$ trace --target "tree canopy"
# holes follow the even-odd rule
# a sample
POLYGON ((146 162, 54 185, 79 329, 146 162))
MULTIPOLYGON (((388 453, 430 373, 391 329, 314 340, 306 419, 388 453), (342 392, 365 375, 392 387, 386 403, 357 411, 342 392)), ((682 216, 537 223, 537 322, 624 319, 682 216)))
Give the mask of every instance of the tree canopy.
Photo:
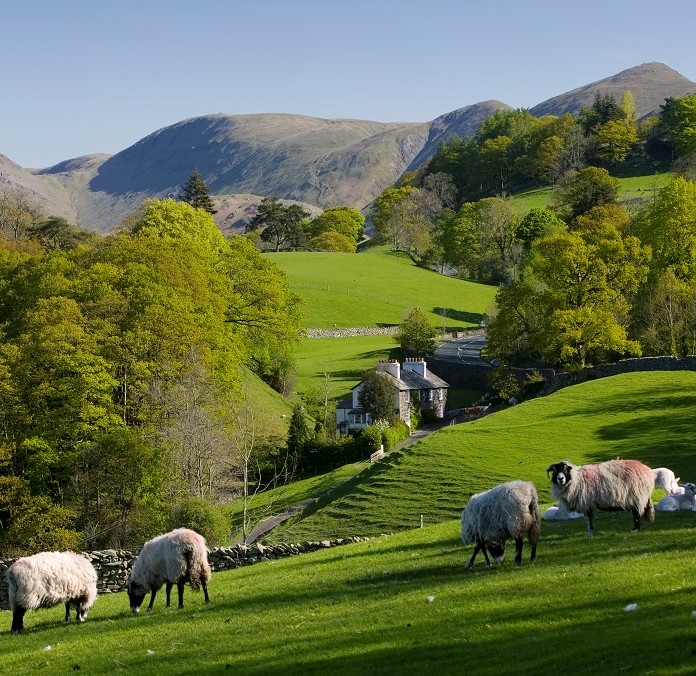
POLYGON ((214 203, 210 195, 209 190, 198 170, 196 169, 181 189, 180 200, 191 205, 195 208, 201 209, 212 215, 218 212, 215 208, 214 203))

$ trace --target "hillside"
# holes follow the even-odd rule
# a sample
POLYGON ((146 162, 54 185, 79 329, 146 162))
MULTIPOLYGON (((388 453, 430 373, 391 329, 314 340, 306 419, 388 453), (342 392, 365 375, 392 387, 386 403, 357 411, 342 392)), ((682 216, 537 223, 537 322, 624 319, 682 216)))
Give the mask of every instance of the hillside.
MULTIPOLYGON (((144 198, 174 196, 196 167, 216 197, 229 205, 240 197, 244 214, 244 195, 271 196, 310 204, 319 209, 338 204, 364 209, 387 187, 393 184, 406 170, 415 170, 433 154, 440 142, 456 134, 462 137, 474 134, 480 123, 496 110, 510 108, 503 102, 492 100, 461 107, 427 122, 404 122, 384 123, 361 120, 327 119, 287 114, 232 115, 223 113, 192 118, 158 130, 113 156, 92 155, 63 162, 48 169, 26 170, 0 155, 0 184, 25 188, 49 213, 61 215, 82 226, 106 232, 134 210, 144 198)), ((591 104, 596 92, 612 93, 620 97, 627 88, 633 92, 639 116, 657 110, 666 96, 679 96, 696 91, 696 85, 663 64, 645 64, 556 96, 531 108, 534 115, 558 115, 591 104)), ((218 222, 225 230, 239 226, 234 205, 219 216, 218 222)))
POLYGON ((531 113, 538 117, 545 115, 561 115, 565 113, 575 114, 582 108, 591 106, 596 94, 611 94, 619 101, 626 90, 630 90, 635 99, 636 113, 639 118, 659 112, 659 107, 667 97, 679 97, 696 92, 696 83, 692 82, 664 64, 658 63, 646 63, 623 71, 617 74, 577 88, 542 102, 531 108, 531 113))
MULTIPOLYGON (((416 528, 422 513, 426 524, 456 518, 471 494, 507 480, 519 478, 535 482, 542 503, 552 503, 545 467, 564 458, 577 464, 600 461, 617 457, 638 459, 653 467, 668 466, 685 481, 696 479, 696 459, 691 450, 696 441, 695 372, 653 372, 620 375, 567 388, 545 398, 535 399, 470 423, 446 427, 403 451, 394 452, 309 509, 303 515, 271 532, 272 541, 290 541, 346 535, 346 524, 350 524, 351 535, 373 535, 416 528)), ((600 514, 597 521, 600 529, 613 519, 622 517, 600 514)), ((628 530, 631 516, 623 515, 628 530)))
MULTIPOLYGON (((479 561, 469 573, 463 568, 473 548, 461 542, 458 514, 471 493, 515 476, 533 479, 548 502, 546 464, 568 456, 578 462, 622 456, 670 466, 684 477, 695 478, 694 439, 694 373, 643 373, 586 383, 472 423, 442 430, 411 449, 362 472, 334 502, 335 524, 346 536, 363 528, 368 513, 374 521, 372 540, 215 573, 209 585, 210 603, 186 589, 184 610, 166 609, 160 593, 152 613, 132 614, 124 593, 100 596, 84 625, 64 624, 62 607, 27 614, 25 636, 2 635, 3 669, 12 674, 133 671, 138 673, 341 674, 422 674, 436 664, 439 673, 461 673, 462 665, 475 674, 616 673, 692 674, 696 644, 692 632, 694 601, 689 565, 694 546, 694 512, 658 513, 654 523, 633 534, 629 514, 603 514, 596 519, 596 535, 588 539, 583 521, 543 523, 537 561, 531 565, 526 542, 521 567, 513 567, 509 549, 504 564, 488 569, 479 561), (426 527, 418 528, 418 513, 426 514, 426 527), (383 535, 396 528, 401 519, 405 532, 383 535)), ((307 539, 320 540, 328 529, 317 520, 307 539)), ((7 628, 10 614, 0 613, 7 628)))
POLYGON ((492 305, 497 288, 438 274, 415 265, 407 254, 390 251, 388 247, 373 247, 360 254, 304 252, 265 254, 288 274, 291 289, 304 298, 305 327, 321 328, 398 325, 411 308, 419 306, 426 312, 434 325, 453 330, 478 325, 483 315, 492 305))

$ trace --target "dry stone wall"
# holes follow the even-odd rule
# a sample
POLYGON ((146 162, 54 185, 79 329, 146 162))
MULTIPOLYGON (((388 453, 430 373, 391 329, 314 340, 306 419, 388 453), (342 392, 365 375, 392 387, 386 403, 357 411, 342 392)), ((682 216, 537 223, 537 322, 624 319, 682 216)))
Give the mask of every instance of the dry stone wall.
POLYGON ((306 334, 308 338, 339 338, 382 335, 396 335, 399 328, 398 326, 388 326, 386 327, 362 327, 325 329, 319 328, 310 328, 306 329, 306 334))
MULTIPOLYGON (((218 547, 209 551, 208 558, 213 572, 228 570, 263 562, 357 542, 370 540, 366 537, 350 537, 318 541, 307 541, 297 544, 283 544, 265 545, 258 543, 246 546, 238 544, 230 547, 218 547)), ((138 552, 133 550, 110 550, 83 553, 92 563, 98 575, 97 589, 99 594, 117 593, 125 590, 130 576, 130 570, 138 552)), ((9 610, 8 592, 5 571, 16 559, 0 559, 0 609, 9 610)))

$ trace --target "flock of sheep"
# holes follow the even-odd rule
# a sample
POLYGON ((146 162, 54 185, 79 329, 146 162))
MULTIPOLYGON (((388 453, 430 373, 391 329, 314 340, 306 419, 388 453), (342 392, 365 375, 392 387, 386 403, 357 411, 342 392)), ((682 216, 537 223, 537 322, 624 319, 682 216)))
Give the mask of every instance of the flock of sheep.
MULTIPOLYGON (((593 515, 596 510, 611 511, 630 511, 633 516, 633 530, 639 530, 641 516, 650 523, 654 522, 655 511, 696 510, 696 487, 693 483, 679 484, 679 480, 669 468, 652 469, 638 460, 616 460, 601 463, 576 466, 564 460, 547 467, 547 475, 551 474, 552 494, 559 504, 545 512, 544 517, 552 520, 582 516, 586 518, 588 535, 593 535, 593 515), (655 506, 651 500, 654 487, 662 488, 668 494, 655 506)), ((526 534, 531 550, 530 560, 535 561, 542 517, 535 486, 532 482, 517 480, 496 486, 484 492, 472 496, 462 514, 461 533, 464 542, 474 544, 474 551, 466 566, 471 569, 479 552, 482 552, 487 565, 491 565, 489 554, 497 564, 502 562, 507 540, 514 540, 516 547, 515 565, 521 564, 524 537, 526 534)))
MULTIPOLYGON (((84 622, 88 611, 97 599, 97 574, 91 563, 82 555, 69 552, 45 552, 18 559, 6 571, 10 608, 13 614, 11 632, 24 633, 24 616, 27 610, 51 607, 64 602, 66 610, 65 621, 70 621, 70 608, 74 606, 78 622, 84 622)), ((201 535, 192 530, 181 528, 159 536, 145 543, 133 565, 128 586, 129 601, 132 612, 137 613, 147 593, 151 593, 148 611, 152 610, 157 591, 166 584, 166 606, 170 607, 170 592, 175 583, 178 589, 178 607, 183 609, 183 593, 186 582, 195 591, 202 587, 206 602, 209 601, 207 583, 211 577, 211 570, 208 563, 206 541, 201 535)))
MULTIPOLYGON (((656 511, 696 510, 696 486, 692 483, 680 484, 672 471, 666 468, 652 469, 637 460, 612 460, 602 463, 577 466, 565 461, 550 465, 546 470, 551 477, 553 495, 559 506, 547 510, 548 518, 573 518, 574 514, 586 516, 588 535, 593 535, 592 517, 596 510, 632 511, 634 530, 639 530, 641 517, 652 523, 656 511), (669 494, 655 506, 651 500, 654 487, 660 487, 669 494)), ((44 552, 16 560, 6 571, 10 606, 13 615, 11 632, 23 633, 25 612, 64 603, 66 608, 65 621, 70 621, 70 608, 74 607, 77 620, 83 623, 97 596, 97 574, 91 563, 84 557, 73 552, 44 552)), ((466 567, 471 569, 479 552, 483 553, 487 566, 491 565, 489 554, 497 564, 502 562, 507 540, 514 540, 516 547, 515 564, 521 564, 524 535, 531 546, 530 560, 535 561, 542 517, 535 486, 532 482, 517 480, 496 486, 484 492, 472 496, 462 514, 461 533, 464 542, 476 545, 466 567)), ((201 588, 208 603, 207 583, 211 577, 205 539, 194 530, 180 528, 146 542, 133 565, 128 587, 131 612, 138 613, 147 593, 151 594, 148 611, 152 611, 157 591, 166 584, 166 606, 170 606, 171 589, 176 583, 178 591, 178 607, 183 609, 183 593, 186 582, 196 591, 201 588)))

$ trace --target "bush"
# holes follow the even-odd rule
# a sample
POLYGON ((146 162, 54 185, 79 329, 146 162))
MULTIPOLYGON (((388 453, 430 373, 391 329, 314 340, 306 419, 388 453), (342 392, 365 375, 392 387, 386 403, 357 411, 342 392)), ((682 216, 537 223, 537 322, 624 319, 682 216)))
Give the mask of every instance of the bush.
POLYGON ((400 422, 382 431, 382 442, 385 451, 390 450, 409 437, 409 428, 405 423, 400 422))
POLYGON ((421 423, 424 425, 433 423, 437 421, 437 417, 434 409, 429 408, 421 409, 421 423))
POLYGON ((360 436, 371 451, 372 452, 379 450, 382 444, 383 430, 382 426, 373 424, 366 427, 360 432, 360 436))
POLYGON ((170 528, 189 528, 203 535, 209 545, 215 545, 225 541, 229 537, 230 525, 224 509, 216 507, 205 499, 192 496, 184 496, 173 505, 170 517, 170 528))

